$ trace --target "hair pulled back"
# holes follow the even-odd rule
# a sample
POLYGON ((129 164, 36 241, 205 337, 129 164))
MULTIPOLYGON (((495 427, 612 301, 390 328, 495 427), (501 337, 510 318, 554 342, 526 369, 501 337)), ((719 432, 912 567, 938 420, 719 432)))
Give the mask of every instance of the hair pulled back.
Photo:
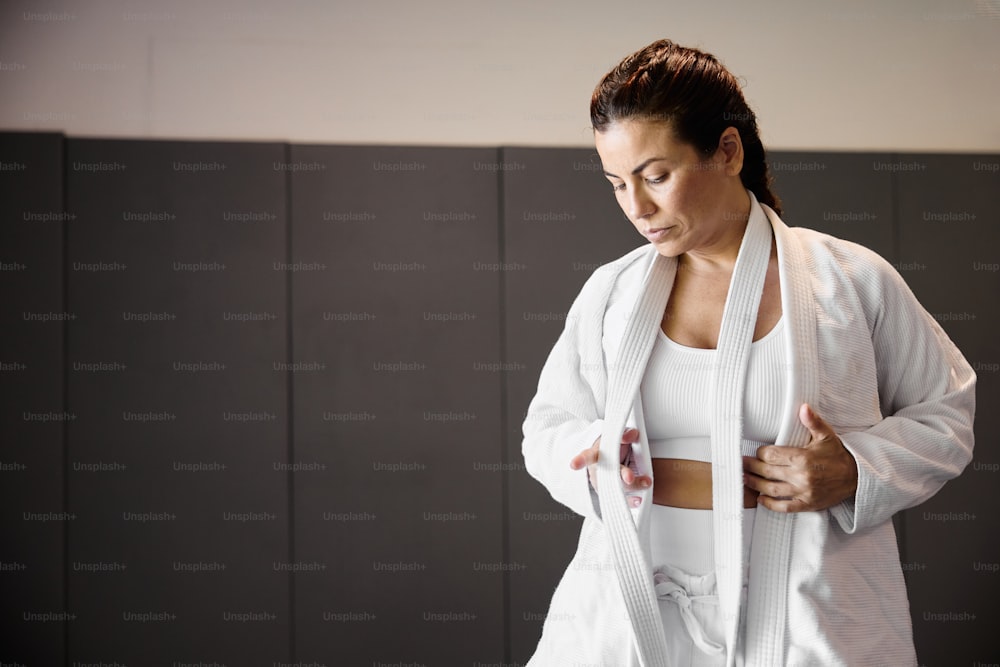
POLYGON ((738 81, 714 56, 696 49, 680 46, 666 39, 656 41, 628 56, 602 78, 592 94, 590 113, 594 131, 601 132, 614 122, 630 119, 651 119, 669 122, 680 140, 692 145, 707 157, 717 149, 720 136, 727 127, 735 127, 740 135, 744 151, 744 161, 740 175, 743 185, 754 193, 759 202, 767 204, 781 215, 780 199, 771 191, 772 180, 754 113, 747 104, 738 81))

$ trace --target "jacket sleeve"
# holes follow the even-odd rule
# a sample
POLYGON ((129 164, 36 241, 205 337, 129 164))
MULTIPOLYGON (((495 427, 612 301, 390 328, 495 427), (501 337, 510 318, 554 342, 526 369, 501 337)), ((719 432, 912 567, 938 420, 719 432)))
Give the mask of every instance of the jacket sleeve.
POLYGON ((542 369, 536 393, 530 404, 523 425, 522 453, 528 473, 544 485, 554 499, 584 517, 600 518, 598 495, 590 484, 587 469, 571 470, 570 460, 597 440, 602 433, 606 374, 602 345, 603 317, 606 295, 598 280, 592 277, 581 291, 568 312, 564 329, 551 351, 542 369))
POLYGON ((974 371, 934 318, 923 308, 900 276, 886 261, 876 255, 875 274, 867 284, 877 287, 875 296, 869 291, 869 303, 874 303, 872 336, 878 379, 880 408, 884 418, 868 430, 838 434, 858 464, 858 486, 854 497, 830 509, 845 532, 853 533, 888 520, 898 511, 920 504, 938 492, 945 482, 959 475, 972 458, 976 376, 974 371))

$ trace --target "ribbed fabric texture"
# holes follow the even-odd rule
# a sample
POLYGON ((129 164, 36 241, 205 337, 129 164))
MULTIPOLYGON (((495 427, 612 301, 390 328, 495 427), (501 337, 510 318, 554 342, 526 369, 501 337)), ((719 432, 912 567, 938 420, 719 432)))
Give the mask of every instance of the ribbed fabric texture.
POLYGON ((619 473, 620 441, 659 325, 676 272, 676 263, 658 256, 653 263, 643 291, 627 324, 618 356, 611 368, 605 420, 598 463, 598 492, 601 510, 615 562, 615 570, 633 631, 637 653, 642 667, 667 667, 668 657, 656 593, 652 585, 651 568, 641 544, 633 518, 625 499, 619 473))
MULTIPOLYGON (((711 462, 710 425, 713 402, 712 385, 717 356, 716 350, 687 347, 673 341, 660 331, 649 359, 640 389, 651 456, 655 458, 672 458, 711 462)), ((758 444, 774 443, 782 422, 787 382, 786 376, 784 322, 784 317, 765 336, 751 345, 743 405, 743 440, 748 442, 741 448, 744 455, 755 455, 758 444)))
POLYGON ((718 341, 711 427, 713 518, 715 530, 715 553, 720 612, 727 626, 725 640, 728 667, 734 666, 740 612, 740 598, 744 566, 742 509, 743 499, 743 465, 740 448, 743 420, 743 403, 747 364, 771 248, 771 228, 761 208, 755 205, 751 212, 732 276, 723 314, 718 341))
MULTIPOLYGON (((820 394, 818 335, 812 281, 793 278, 794 272, 798 271, 800 276, 815 276, 819 270, 814 260, 792 236, 788 243, 776 232, 783 314, 789 321, 786 348, 790 373, 785 414, 786 418, 776 442, 789 446, 802 446, 809 442, 809 433, 798 418, 798 405, 808 403, 816 407, 820 394)), ((793 529, 799 515, 762 511, 756 518, 756 536, 750 574, 751 585, 745 651, 746 665, 781 665, 787 658, 787 640, 789 572, 792 559, 791 549, 793 529), (767 614, 758 613, 761 608, 775 612, 767 614)), ((772 210, 766 209, 773 224, 778 219, 772 210)), ((836 348, 843 344, 843 340, 836 340, 836 348)), ((841 386, 834 391, 845 391, 841 386)))

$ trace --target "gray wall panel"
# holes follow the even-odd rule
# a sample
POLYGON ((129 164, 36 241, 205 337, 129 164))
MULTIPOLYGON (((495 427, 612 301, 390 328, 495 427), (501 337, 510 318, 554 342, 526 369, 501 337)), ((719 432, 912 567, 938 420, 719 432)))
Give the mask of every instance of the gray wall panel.
POLYGON ((0 315, 0 501, 0 664, 58 664, 64 659, 65 567, 65 465, 64 338, 66 313, 63 290, 63 138, 59 134, 0 134, 0 293, 3 305, 0 315))
POLYGON ((1000 513, 995 499, 1000 462, 995 446, 1000 436, 1000 421, 994 408, 1000 399, 1000 365, 995 332, 1000 319, 997 309, 1000 284, 1000 160, 996 155, 916 155, 894 156, 899 201, 900 259, 908 270, 902 273, 926 309, 934 316, 978 372, 975 460, 958 479, 948 482, 938 494, 919 507, 907 511, 907 573, 919 658, 926 665, 987 664, 997 660, 995 629, 1000 623, 1000 613, 993 602, 1000 594, 1000 513))
POLYGON ((768 155, 774 182, 774 190, 783 203, 783 221, 790 226, 806 227, 865 245, 892 262, 896 253, 893 222, 892 171, 877 168, 889 158, 884 154, 827 153, 784 152, 775 151, 768 155))
POLYGON ((508 376, 508 430, 510 462, 519 467, 510 473, 509 515, 510 560, 525 567, 510 577, 510 605, 511 661, 526 661, 536 645, 553 590, 572 556, 582 523, 574 513, 552 500, 546 489, 524 471, 520 450, 522 422, 529 403, 536 390, 539 372, 565 321, 566 314, 579 289, 595 268, 646 242, 625 217, 615 199, 610 183, 603 175, 596 151, 583 149, 505 148, 503 154, 504 221, 507 353, 508 361, 520 363, 526 371, 508 376))
POLYGON ((304 166, 292 179, 294 257, 305 269, 294 274, 295 360, 304 370, 295 374, 295 459, 320 469, 296 474, 296 557, 328 568, 296 579, 297 658, 357 665, 374 663, 467 664, 492 661, 503 654, 503 538, 501 454, 500 345, 496 149, 389 148, 292 146, 292 163, 304 166))
POLYGON ((69 408, 76 416, 69 431, 69 507, 77 516, 70 528, 70 607, 78 616, 70 626, 70 657, 80 661, 114 661, 169 665, 176 661, 214 661, 267 666, 289 654, 288 573, 287 474, 274 466, 287 460, 286 325, 285 172, 280 166, 285 153, 281 145, 79 140, 68 141, 68 208, 75 216, 69 235, 69 304, 76 316, 69 329, 69 408))

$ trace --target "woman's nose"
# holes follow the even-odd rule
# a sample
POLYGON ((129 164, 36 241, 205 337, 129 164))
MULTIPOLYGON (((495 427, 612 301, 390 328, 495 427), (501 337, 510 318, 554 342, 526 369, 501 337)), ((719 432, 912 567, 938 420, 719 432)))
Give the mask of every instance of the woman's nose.
POLYGON ((633 220, 639 220, 651 214, 655 208, 652 201, 641 186, 630 190, 629 189, 627 197, 628 199, 627 203, 629 216, 633 220))

